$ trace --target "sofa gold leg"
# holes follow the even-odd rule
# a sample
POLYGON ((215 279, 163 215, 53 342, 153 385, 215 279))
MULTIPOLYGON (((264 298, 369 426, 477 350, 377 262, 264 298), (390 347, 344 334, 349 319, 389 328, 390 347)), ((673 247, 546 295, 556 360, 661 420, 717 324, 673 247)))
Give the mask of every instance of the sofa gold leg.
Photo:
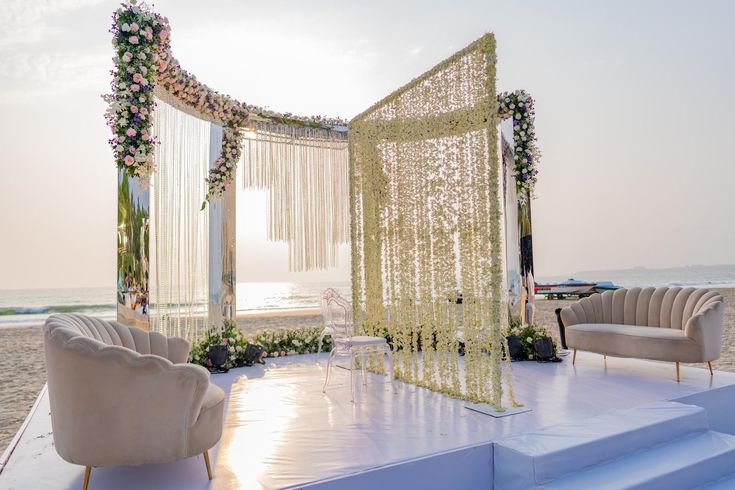
POLYGON ((213 478, 208 450, 203 453, 203 454, 206 466, 209 481, 210 480, 214 479, 213 478))
POLYGON ((680 363, 678 362, 676 362, 676 378, 677 382, 680 382, 680 363))
POLYGON ((576 361, 577 349, 574 349, 573 352, 573 357, 572 364, 574 365, 576 361))
POLYGON ((91 469, 93 469, 89 466, 86 466, 84 475, 83 482, 82 490, 88 490, 89 481, 91 473, 91 469))
POLYGON ((713 376, 713 370, 712 366, 711 361, 708 361, 708 365, 711 376, 713 376))

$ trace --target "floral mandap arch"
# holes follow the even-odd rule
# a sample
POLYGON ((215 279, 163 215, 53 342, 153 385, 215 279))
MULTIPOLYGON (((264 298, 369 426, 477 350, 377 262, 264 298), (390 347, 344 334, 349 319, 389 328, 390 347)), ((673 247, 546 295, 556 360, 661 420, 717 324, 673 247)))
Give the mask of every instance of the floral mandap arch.
MULTIPOLYGON (((538 172, 539 151, 536 143, 534 101, 525 90, 495 94, 495 39, 490 33, 351 121, 320 116, 306 117, 272 111, 239 101, 210 88, 180 66, 171 51, 171 32, 168 20, 144 5, 131 2, 115 11, 111 30, 115 54, 106 120, 112 132, 111 144, 118 169, 118 319, 126 323, 196 338, 202 325, 187 326, 183 318, 160 317, 156 324, 149 321, 149 267, 152 257, 148 209, 150 180, 156 181, 158 137, 155 130, 156 100, 217 126, 221 143, 208 168, 202 210, 209 204, 209 259, 209 305, 204 314, 209 325, 235 318, 234 201, 233 183, 247 138, 245 130, 264 133, 281 144, 286 133, 289 145, 296 139, 293 127, 312 146, 321 141, 338 141, 349 133, 349 195, 345 199, 351 214, 353 305, 359 329, 372 335, 388 330, 401 350, 395 375, 408 382, 498 408, 502 405, 500 328, 508 298, 507 280, 502 270, 504 260, 520 262, 520 288, 524 299, 533 295, 530 208, 538 172), (454 357, 458 324, 445 309, 447 299, 457 303, 456 287, 463 287, 465 319, 472 318, 472 327, 464 332, 467 358, 465 380, 460 380, 454 357), (430 190, 445 189, 459 175, 464 176, 463 193, 454 192, 452 203, 430 190), (415 265, 420 276, 432 282, 441 276, 443 284, 425 288, 410 278, 415 265), (442 259, 442 252, 451 255, 456 245, 460 250, 456 263, 467 261, 460 273, 451 269, 457 265, 442 259), (440 347, 424 350, 424 363, 417 360, 422 338, 435 338, 440 347), (509 229, 514 227, 517 250, 504 254, 509 229), (497 125, 503 120, 512 121, 510 135, 498 138, 497 125), (470 220, 456 221, 455 210, 472 209, 470 220), (422 221, 423 212, 438 216, 438 225, 422 221), (423 259, 430 249, 437 251, 436 264, 423 259), (416 172, 403 172, 400 165, 416 165, 416 172), (473 223, 486 223, 487 231, 479 231, 473 223), (445 150, 452 145, 461 151, 452 153, 445 150), (445 225, 457 236, 448 238, 445 225), (402 197, 407 189, 413 192, 410 198, 402 197), (421 232, 422 228, 435 230, 434 234, 421 232), (458 153, 470 160, 456 160, 458 153), (130 292, 140 293, 132 302, 130 292), (405 211, 413 213, 409 224, 405 211)), ((302 166, 320 166, 322 153, 303 159, 302 166)), ((270 178, 267 171, 250 178, 261 185, 270 178)))

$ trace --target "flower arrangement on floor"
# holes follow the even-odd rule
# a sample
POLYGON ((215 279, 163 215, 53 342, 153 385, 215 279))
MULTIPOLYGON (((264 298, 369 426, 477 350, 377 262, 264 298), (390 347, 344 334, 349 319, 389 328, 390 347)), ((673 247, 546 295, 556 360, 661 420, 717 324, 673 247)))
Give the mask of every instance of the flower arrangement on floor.
POLYGON ((522 353, 524 359, 534 359, 536 355, 536 349, 534 346, 534 342, 547 338, 551 339, 553 347, 553 354, 555 357, 558 348, 556 339, 545 327, 534 324, 522 324, 519 318, 511 316, 509 319, 509 324, 505 329, 504 334, 505 338, 518 337, 522 353))
POLYGON ((210 88, 197 80, 195 76, 182 68, 171 52, 170 37, 171 30, 167 19, 156 13, 145 3, 132 0, 122 5, 113 15, 111 30, 115 52, 110 94, 102 96, 109 106, 104 117, 113 134, 109 142, 114 151, 117 167, 126 171, 129 175, 143 179, 149 178, 154 169, 154 154, 155 142, 152 132, 152 116, 155 106, 154 95, 166 95, 170 102, 188 107, 203 117, 225 126, 222 152, 207 180, 209 187, 205 203, 219 196, 234 179, 234 169, 239 158, 242 139, 241 129, 247 126, 250 119, 272 121, 277 123, 318 128, 328 128, 347 125, 346 120, 321 116, 309 117, 299 116, 288 113, 283 114, 235 100, 210 88))
POLYGON ((538 174, 537 163, 540 157, 540 151, 537 145, 537 140, 535 132, 535 117, 534 100, 524 89, 511 92, 505 92, 498 95, 499 108, 498 113, 501 118, 513 118, 514 158, 514 169, 517 191, 521 199, 532 197, 538 174))
MULTIPOLYGON (((225 320, 222 328, 209 328, 202 337, 191 346, 190 362, 209 368, 214 367, 209 357, 210 346, 224 345, 227 349, 227 359, 221 367, 225 369, 247 365, 249 361, 246 356, 247 344, 257 344, 262 346, 267 357, 279 357, 318 352, 318 346, 322 328, 316 327, 305 327, 291 330, 265 331, 259 333, 252 337, 245 336, 235 323, 229 320, 225 320)), ((321 352, 329 352, 332 348, 331 336, 327 335, 322 341, 321 352)))
POLYGON ((225 345, 227 349, 227 357, 225 362, 221 367, 225 369, 241 366, 245 364, 245 351, 248 345, 248 341, 233 321, 225 320, 222 328, 211 328, 206 330, 201 339, 192 344, 190 354, 190 362, 209 368, 215 367, 209 357, 210 346, 225 345))
POLYGON ((298 329, 290 330, 268 331, 264 331, 258 334, 254 338, 254 342, 263 346, 269 357, 278 357, 292 355, 322 352, 329 352, 332 348, 332 339, 330 335, 325 336, 322 342, 321 350, 319 350, 319 342, 323 328, 315 327, 304 327, 298 329))

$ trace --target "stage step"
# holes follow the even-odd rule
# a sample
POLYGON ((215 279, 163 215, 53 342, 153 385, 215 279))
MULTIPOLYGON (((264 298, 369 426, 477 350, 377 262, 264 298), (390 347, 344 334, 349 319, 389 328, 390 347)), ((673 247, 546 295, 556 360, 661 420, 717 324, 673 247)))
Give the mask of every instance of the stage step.
POLYGON ((700 407, 672 402, 657 402, 633 408, 609 412, 598 416, 574 421, 499 441, 494 448, 495 488, 506 490, 538 488, 547 483, 601 464, 681 438, 706 432, 709 428, 705 409, 700 407))
POLYGON ((730 490, 735 489, 735 473, 731 473, 717 480, 709 483, 699 488, 702 490, 730 490))
POLYGON ((717 480, 730 473, 735 463, 735 436, 711 431, 686 436, 647 450, 629 455, 625 457, 554 481, 537 487, 547 490, 587 489, 604 490, 638 489, 643 490, 686 490, 703 486, 709 482, 717 480))

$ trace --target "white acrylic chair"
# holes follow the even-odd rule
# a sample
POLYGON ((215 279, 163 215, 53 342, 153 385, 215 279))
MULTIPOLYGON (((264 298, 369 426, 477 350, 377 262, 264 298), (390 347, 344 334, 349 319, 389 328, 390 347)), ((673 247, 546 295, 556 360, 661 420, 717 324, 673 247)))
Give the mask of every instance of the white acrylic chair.
POLYGON ((395 387, 393 375, 393 362, 391 348, 384 337, 354 336, 351 308, 351 304, 332 288, 328 288, 323 294, 321 305, 322 313, 325 321, 325 325, 319 345, 326 334, 330 334, 332 338, 332 349, 328 360, 326 377, 323 390, 325 392, 330 379, 331 366, 335 355, 350 355, 350 370, 351 398, 354 403, 354 381, 355 357, 359 355, 361 364, 363 385, 366 385, 366 366, 369 355, 373 353, 382 353, 388 357, 388 371, 393 391, 395 392, 395 387))

